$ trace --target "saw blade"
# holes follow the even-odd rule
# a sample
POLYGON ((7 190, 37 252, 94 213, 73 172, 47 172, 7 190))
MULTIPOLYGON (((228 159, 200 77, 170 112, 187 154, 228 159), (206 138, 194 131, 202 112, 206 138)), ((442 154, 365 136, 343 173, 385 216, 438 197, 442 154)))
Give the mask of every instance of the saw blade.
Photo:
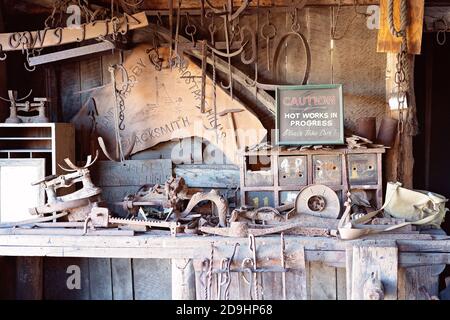
POLYGON ((139 220, 133 219, 119 218, 109 217, 109 222, 112 223, 117 224, 136 225, 152 227, 161 228, 166 228, 173 229, 181 226, 179 222, 168 221, 152 220, 139 220))
POLYGON ((335 191, 327 186, 318 184, 314 184, 306 187, 298 194, 295 203, 295 209, 298 214, 307 214, 324 218, 330 218, 337 219, 340 213, 341 209, 340 201, 335 191))

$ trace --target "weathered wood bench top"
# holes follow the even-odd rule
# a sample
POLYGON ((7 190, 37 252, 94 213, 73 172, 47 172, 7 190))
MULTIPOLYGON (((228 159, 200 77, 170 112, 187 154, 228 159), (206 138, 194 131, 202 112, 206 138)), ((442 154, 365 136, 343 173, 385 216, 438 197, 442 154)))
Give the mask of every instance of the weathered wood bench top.
MULTIPOLYGON (((156 234, 152 233, 132 236, 73 236, 51 235, 0 235, 0 256, 41 256, 64 257, 154 258, 181 259, 185 258, 202 259, 209 255, 212 242, 216 249, 222 248, 225 257, 236 243, 240 243, 240 250, 244 255, 248 249, 248 238, 229 238, 214 236, 203 236, 181 235, 174 237, 163 234, 156 234)), ((346 250, 356 245, 382 246, 391 245, 397 245, 399 254, 399 263, 401 267, 428 265, 450 264, 450 238, 440 236, 435 240, 398 239, 375 237, 350 241, 344 241, 334 238, 291 236, 285 236, 286 252, 295 252, 297 248, 304 248, 305 261, 320 261, 338 267, 345 267, 346 250)), ((278 235, 255 238, 259 257, 278 257, 280 250, 280 239, 278 235)))

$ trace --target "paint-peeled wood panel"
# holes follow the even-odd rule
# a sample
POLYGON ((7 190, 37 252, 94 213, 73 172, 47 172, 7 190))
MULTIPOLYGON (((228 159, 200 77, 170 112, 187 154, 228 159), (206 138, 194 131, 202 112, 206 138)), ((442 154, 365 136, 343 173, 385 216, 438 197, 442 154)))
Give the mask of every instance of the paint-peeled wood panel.
POLYGON ((112 288, 113 293, 112 300, 133 300, 133 274, 131 262, 131 259, 122 258, 118 259, 111 259, 112 288))
POLYGON ((89 270, 89 266, 88 259, 84 258, 50 258, 46 257, 44 260, 44 300, 86 300, 90 299, 89 270))
MULTIPOLYGON (((339 27, 336 32, 337 37, 343 36, 342 39, 334 41, 333 59, 332 62, 334 83, 343 84, 344 102, 345 127, 352 130, 356 129, 358 120, 363 117, 376 117, 378 126, 385 112, 385 98, 386 94, 385 81, 386 54, 376 53, 376 48, 377 30, 369 30, 366 24, 367 22, 365 17, 359 15, 353 19, 355 13, 353 7, 343 7, 340 11, 338 22, 339 27), (348 27, 348 31, 343 33, 349 21, 353 21, 348 27)), ((365 12, 365 7, 358 9, 365 12)), ((328 10, 324 8, 321 10, 328 10)))
POLYGON ((133 266, 134 286, 134 296, 135 300, 170 300, 172 297, 171 272, 171 260, 167 259, 132 259, 133 266))
POLYGON ((336 275, 336 268, 328 266, 321 262, 309 262, 309 280, 310 300, 337 300, 336 275))
POLYGON ((112 282, 111 263, 111 259, 107 258, 89 258, 89 275, 90 297, 91 300, 112 300, 112 282))

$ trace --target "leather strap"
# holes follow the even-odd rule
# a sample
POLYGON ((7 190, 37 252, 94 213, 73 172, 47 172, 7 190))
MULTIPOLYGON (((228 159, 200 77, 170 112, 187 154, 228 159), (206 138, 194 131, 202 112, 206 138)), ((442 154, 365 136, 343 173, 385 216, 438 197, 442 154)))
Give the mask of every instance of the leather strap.
MULTIPOLYGON (((360 218, 353 221, 349 220, 351 205, 350 203, 346 203, 346 209, 342 217, 339 222, 338 227, 339 235, 340 239, 345 240, 349 240, 356 239, 364 235, 373 234, 390 231, 401 228, 408 225, 424 225, 431 222, 439 215, 440 211, 428 209, 429 215, 422 219, 412 222, 406 222, 388 227, 384 229, 358 228, 358 225, 367 223, 368 222, 379 213, 385 209, 391 201, 396 193, 397 189, 402 185, 397 182, 394 189, 388 198, 380 209, 367 214, 360 218)), ((436 204, 437 202, 430 198, 430 202, 431 201, 436 204)), ((423 211, 428 208, 422 208, 423 211)))

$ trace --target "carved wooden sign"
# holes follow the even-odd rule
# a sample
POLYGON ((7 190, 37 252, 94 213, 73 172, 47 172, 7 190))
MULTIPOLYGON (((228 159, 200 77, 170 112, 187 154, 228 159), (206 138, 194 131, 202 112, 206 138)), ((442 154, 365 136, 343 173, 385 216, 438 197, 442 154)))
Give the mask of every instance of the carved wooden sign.
MULTIPOLYGON (((206 112, 202 114, 200 110, 201 100, 201 68, 197 66, 186 56, 184 65, 170 68, 163 64, 162 69, 158 71, 151 59, 154 51, 150 45, 143 44, 137 47, 128 54, 123 64, 128 74, 128 89, 124 95, 124 117, 121 130, 122 142, 125 149, 131 143, 133 134, 137 135, 132 153, 136 153, 154 146, 159 143, 176 139, 198 136, 205 139, 216 145, 233 163, 238 163, 236 151, 240 148, 260 142, 267 132, 257 117, 235 98, 233 100, 217 83, 216 90, 216 115, 215 117, 213 98, 214 93, 212 81, 207 76, 206 89, 206 112)), ((110 147, 115 145, 115 118, 116 107, 112 86, 107 86, 94 92, 91 96, 95 99, 99 115, 97 119, 97 131, 110 147)), ((168 48, 159 48, 159 57, 167 62, 168 48)), ((121 82, 121 74, 116 74, 117 82, 121 82)), ((73 121, 79 121, 76 116, 73 121)))
POLYGON ((148 22, 145 12, 141 12, 133 15, 126 15, 121 18, 111 19, 99 21, 94 21, 93 23, 83 24, 78 28, 64 28, 48 29, 36 31, 26 31, 0 34, 0 52, 7 51, 29 49, 37 49, 52 46, 84 41, 85 40, 93 39, 111 34, 116 32, 124 34, 129 30, 140 28, 147 26, 148 22))

